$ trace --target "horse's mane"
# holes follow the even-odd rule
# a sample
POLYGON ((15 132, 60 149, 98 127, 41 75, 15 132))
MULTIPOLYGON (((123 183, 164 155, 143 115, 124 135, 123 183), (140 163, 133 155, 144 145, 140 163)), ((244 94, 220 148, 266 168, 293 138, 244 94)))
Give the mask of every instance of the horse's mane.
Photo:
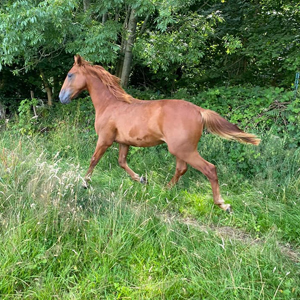
POLYGON ((106 87, 107 87, 111 94, 115 96, 117 100, 129 103, 131 103, 134 98, 130 95, 126 93, 122 87, 120 85, 120 79, 117 77, 111 74, 107 71, 101 66, 97 65, 93 65, 89 62, 80 57, 80 67, 82 67, 83 72, 91 73, 95 76, 99 78, 106 87))

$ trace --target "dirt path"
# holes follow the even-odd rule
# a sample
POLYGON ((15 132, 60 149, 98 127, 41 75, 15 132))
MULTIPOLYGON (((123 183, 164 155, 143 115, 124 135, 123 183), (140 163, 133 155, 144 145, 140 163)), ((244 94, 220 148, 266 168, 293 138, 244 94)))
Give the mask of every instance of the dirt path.
MULTIPOLYGON (((249 245, 254 244, 262 244, 267 241, 263 238, 255 238, 249 234, 240 229, 228 226, 224 226, 206 225, 200 224, 196 219, 190 218, 183 218, 177 215, 164 214, 160 214, 160 216, 165 222, 170 223, 175 221, 186 225, 194 228, 202 232, 206 232, 207 233, 212 232, 216 235, 221 237, 225 239, 239 241, 249 245)), ((277 242, 277 246, 278 246, 282 254, 289 258, 289 259, 295 263, 300 263, 300 253, 299 249, 295 249, 288 243, 284 244, 277 242)))

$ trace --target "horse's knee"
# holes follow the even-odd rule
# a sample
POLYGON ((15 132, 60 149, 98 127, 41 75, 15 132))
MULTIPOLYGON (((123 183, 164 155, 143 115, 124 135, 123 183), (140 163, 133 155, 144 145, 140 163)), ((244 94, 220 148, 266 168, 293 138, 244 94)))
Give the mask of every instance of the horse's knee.
POLYGON ((177 166, 176 169, 176 173, 180 175, 180 176, 184 175, 187 171, 188 167, 187 168, 187 164, 185 164, 181 166, 177 166))

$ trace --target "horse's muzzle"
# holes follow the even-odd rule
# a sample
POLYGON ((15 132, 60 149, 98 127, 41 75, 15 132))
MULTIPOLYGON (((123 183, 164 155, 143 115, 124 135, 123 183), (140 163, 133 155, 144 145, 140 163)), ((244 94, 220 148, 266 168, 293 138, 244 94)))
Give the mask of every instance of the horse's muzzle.
POLYGON ((71 102, 71 100, 70 93, 65 90, 61 90, 59 94, 59 98, 61 103, 63 104, 67 104, 71 102))

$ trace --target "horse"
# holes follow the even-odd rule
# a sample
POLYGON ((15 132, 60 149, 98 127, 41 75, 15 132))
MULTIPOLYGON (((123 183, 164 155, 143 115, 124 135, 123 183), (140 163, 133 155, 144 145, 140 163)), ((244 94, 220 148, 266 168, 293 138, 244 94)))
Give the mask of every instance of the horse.
POLYGON ((94 169, 106 150, 115 142, 119 144, 119 154, 118 163, 130 176, 135 181, 145 182, 145 178, 141 177, 128 166, 126 159, 130 146, 141 147, 150 147, 166 143, 169 151, 176 159, 176 169, 174 175, 168 184, 169 189, 175 185, 181 176, 185 174, 189 165, 203 173, 211 183, 214 203, 225 211, 230 212, 231 208, 230 204, 226 204, 221 196, 216 168, 215 166, 202 158, 196 149, 204 128, 210 132, 223 138, 249 144, 258 145, 261 140, 255 135, 244 132, 235 125, 230 123, 214 111, 202 108, 185 100, 172 99, 156 100, 139 100, 126 93, 120 84, 120 79, 106 71, 102 66, 92 64, 76 54, 73 66, 67 74, 58 97, 62 104, 66 104, 85 90, 89 92, 95 111, 95 130, 98 136, 97 144, 85 177, 85 185, 88 186, 94 169))

